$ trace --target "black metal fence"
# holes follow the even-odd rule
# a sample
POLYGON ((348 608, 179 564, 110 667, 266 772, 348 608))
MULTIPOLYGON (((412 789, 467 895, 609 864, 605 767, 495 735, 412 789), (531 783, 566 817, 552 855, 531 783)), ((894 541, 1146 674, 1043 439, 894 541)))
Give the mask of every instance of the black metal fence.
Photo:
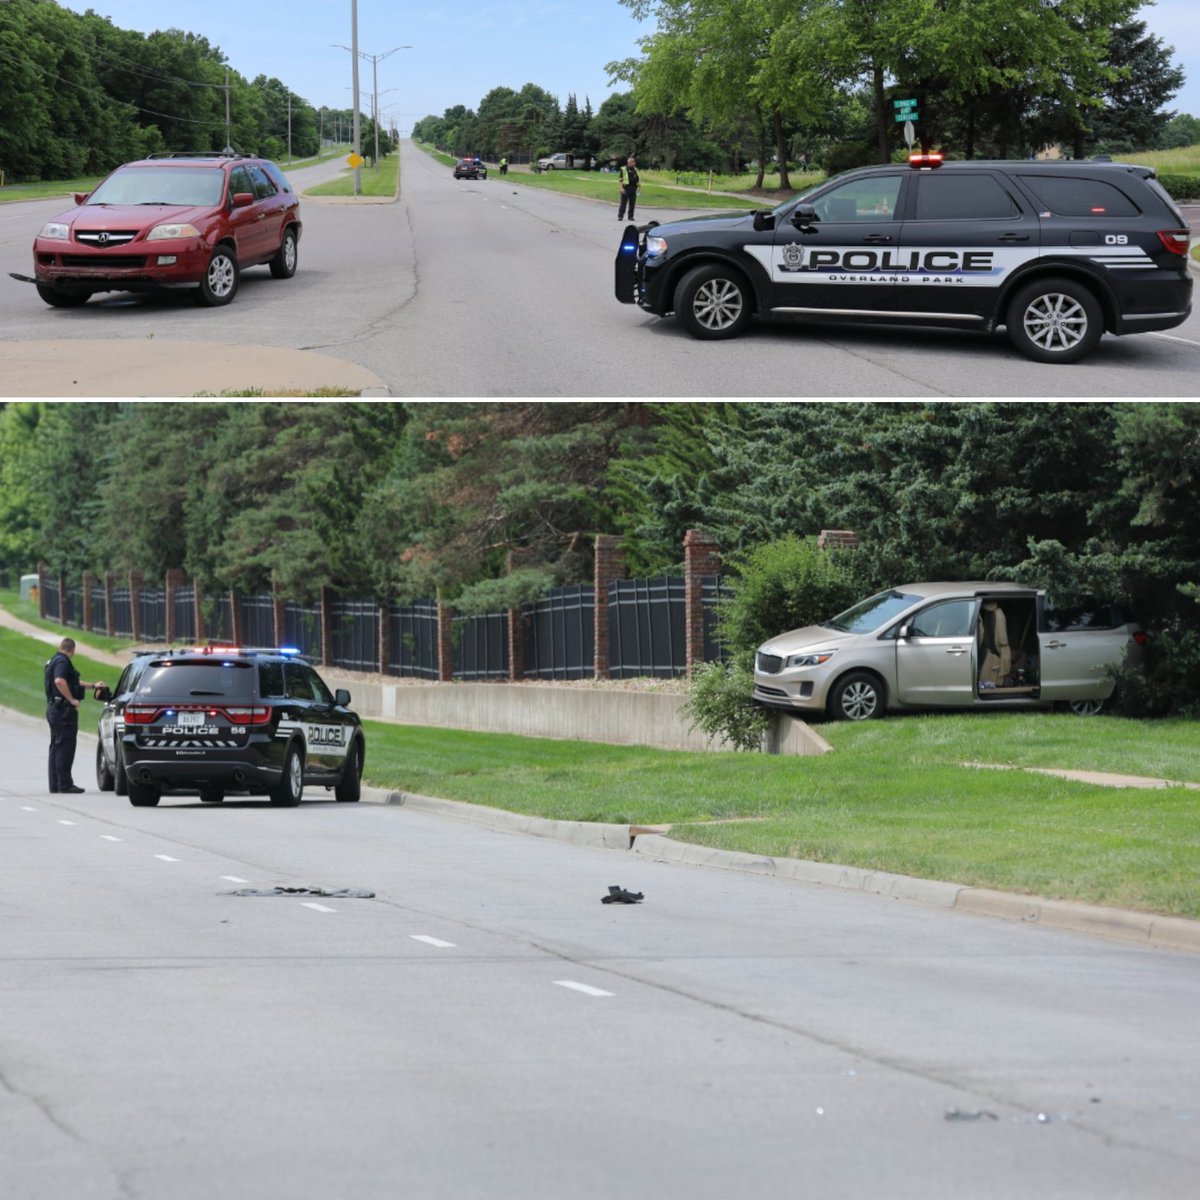
POLYGON ((570 585, 553 589, 546 598, 524 608, 522 614, 525 625, 524 650, 524 674, 529 677, 561 679, 575 679, 593 676, 594 670, 594 593, 591 585, 570 585))
POLYGON ((435 600, 427 599, 408 605, 390 605, 388 612, 388 660, 386 664, 387 673, 402 677, 438 679, 438 608, 435 600))
MULTIPOLYGON (((609 674, 617 679, 645 676, 670 677, 686 674, 686 581, 681 575, 613 582, 609 589, 609 674)), ((287 645, 310 657, 344 669, 378 672, 381 609, 374 599, 334 598, 329 607, 330 643, 322 646, 322 607, 286 601, 283 605, 283 630, 275 630, 274 597, 268 592, 237 598, 239 624, 244 645, 287 645)), ((556 587, 543 599, 522 608, 523 674, 529 678, 576 679, 592 677, 595 667, 595 596, 591 584, 556 587)), ((434 599, 389 606, 384 610, 388 651, 384 671, 394 676, 439 679, 439 608, 434 599)), ((453 677, 460 680, 503 679, 510 677, 508 612, 452 618, 453 677)), ((192 585, 172 590, 143 588, 138 592, 139 637, 148 642, 165 640, 168 602, 173 605, 172 624, 180 645, 194 639, 197 597, 192 585)), ((234 597, 226 594, 209 597, 202 607, 202 640, 229 643, 234 637, 234 597)), ((724 657, 715 637, 716 610, 729 589, 718 575, 702 579, 704 658, 710 661, 724 657)), ((65 588, 61 614, 59 588, 49 587, 44 596, 46 618, 81 627, 83 619, 83 588, 65 588)), ((118 637, 133 637, 133 612, 130 588, 111 588, 111 632, 118 637)), ((91 585, 91 631, 109 632, 104 585, 91 585)))
POLYGON ((508 613, 493 613, 455 618, 453 622, 453 635, 455 670, 454 678, 464 680, 493 679, 507 679, 509 671, 508 636, 508 613))

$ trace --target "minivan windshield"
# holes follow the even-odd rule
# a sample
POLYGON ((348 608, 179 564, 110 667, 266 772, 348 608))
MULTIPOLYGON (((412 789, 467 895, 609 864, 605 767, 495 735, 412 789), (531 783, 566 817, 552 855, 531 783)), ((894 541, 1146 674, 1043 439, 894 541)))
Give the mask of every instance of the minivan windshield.
POLYGON ((823 624, 824 627, 851 633, 868 633, 885 624, 918 601, 920 597, 891 590, 867 598, 823 624))
POLYGON ((146 671, 136 691, 138 701, 152 700, 165 702, 186 703, 192 699, 215 698, 243 701, 251 700, 255 695, 256 672, 250 664, 214 661, 203 663, 175 663, 165 662, 154 664, 146 671))

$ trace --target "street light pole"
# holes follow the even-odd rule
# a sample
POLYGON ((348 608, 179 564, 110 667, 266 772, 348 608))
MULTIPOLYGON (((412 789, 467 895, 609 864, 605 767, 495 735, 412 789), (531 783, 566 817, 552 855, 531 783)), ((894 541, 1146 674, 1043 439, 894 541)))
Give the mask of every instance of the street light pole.
MULTIPOLYGON (((354 35, 352 46, 330 44, 350 51, 354 59, 354 149, 356 155, 361 155, 358 96, 358 69, 357 65, 359 57, 371 61, 373 74, 373 103, 372 108, 375 148, 374 159, 377 170, 379 163, 378 113, 378 95, 377 66, 379 61, 402 49, 412 49, 412 45, 405 45, 392 48, 378 55, 370 55, 357 49, 357 0, 352 0, 352 10, 354 25, 354 35)), ((360 168, 355 168, 355 195, 359 194, 361 190, 360 168)))
MULTIPOLYGON (((359 60, 357 18, 357 0, 351 0, 352 24, 352 44, 351 48, 353 67, 352 79, 353 109, 353 147, 356 158, 361 158, 360 147, 359 80, 359 60)), ((361 177, 361 163, 354 168, 354 196, 362 194, 361 177)))

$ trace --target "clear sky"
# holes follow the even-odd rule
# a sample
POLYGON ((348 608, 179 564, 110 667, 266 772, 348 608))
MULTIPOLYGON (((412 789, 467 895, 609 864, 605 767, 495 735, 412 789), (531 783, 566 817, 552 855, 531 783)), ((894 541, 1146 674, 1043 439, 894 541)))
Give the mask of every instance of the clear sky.
MULTIPOLYGON (((404 134, 416 120, 461 103, 473 109, 494 86, 519 88, 533 82, 564 102, 574 93, 581 107, 587 97, 595 108, 614 91, 626 90, 625 84, 609 85, 605 64, 638 54, 637 39, 653 31, 652 24, 640 25, 617 0, 438 0, 421 7, 389 0, 358 0, 358 46, 365 53, 378 56, 399 45, 412 45, 377 63, 381 110, 404 134)), ((351 0, 206 0, 199 5, 163 0, 66 0, 65 6, 80 12, 91 7, 120 27, 145 33, 173 27, 201 35, 224 52, 231 66, 249 80, 261 74, 277 78, 314 106, 350 107, 351 55, 330 43, 351 43, 351 0)), ((1170 107, 1200 117, 1200 0, 1161 0, 1138 14, 1174 52, 1188 79, 1170 107)), ((370 111, 371 64, 365 62, 360 77, 363 111, 370 111)))

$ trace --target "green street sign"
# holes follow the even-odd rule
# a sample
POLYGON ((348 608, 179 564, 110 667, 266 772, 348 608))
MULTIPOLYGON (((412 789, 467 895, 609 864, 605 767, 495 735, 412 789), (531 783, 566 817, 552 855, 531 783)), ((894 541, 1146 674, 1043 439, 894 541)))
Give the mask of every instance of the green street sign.
POLYGON ((916 109, 897 110, 894 120, 898 122, 914 121, 920 118, 916 109))
POLYGON ((898 109, 911 107, 915 109, 918 105, 918 98, 909 98, 907 99, 897 99, 893 101, 893 106, 898 109))

